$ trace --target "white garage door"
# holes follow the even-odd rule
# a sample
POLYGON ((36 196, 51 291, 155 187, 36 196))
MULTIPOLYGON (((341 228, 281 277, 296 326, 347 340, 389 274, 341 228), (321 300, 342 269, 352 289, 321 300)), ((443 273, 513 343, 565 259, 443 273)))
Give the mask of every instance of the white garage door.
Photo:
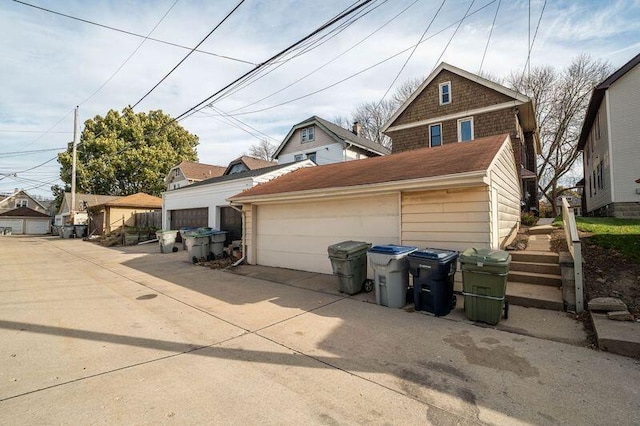
POLYGON ((327 251, 327 246, 346 240, 364 241, 375 244, 399 243, 399 206, 398 195, 377 196, 377 197, 331 201, 297 203, 258 206, 257 212, 256 247, 256 261, 260 265, 280 267, 324 273, 333 273, 327 251))
POLYGON ((0 228, 12 227, 12 234, 22 234, 23 232, 23 220, 21 219, 1 219, 0 217, 0 228))
POLYGON ((49 233, 49 219, 26 219, 26 234, 35 235, 43 235, 49 233))

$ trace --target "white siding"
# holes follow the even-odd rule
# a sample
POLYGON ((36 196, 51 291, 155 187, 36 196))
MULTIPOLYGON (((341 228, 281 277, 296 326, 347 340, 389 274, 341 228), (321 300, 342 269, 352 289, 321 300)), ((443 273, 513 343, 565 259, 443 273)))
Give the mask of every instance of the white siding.
MULTIPOLYGON (((496 190, 497 196, 497 203, 491 203, 490 206, 497 205, 498 212, 491 212, 492 215, 497 214, 498 232, 498 241, 492 241, 493 248, 503 248, 511 242, 516 236, 520 220, 520 207, 521 191, 511 144, 507 144, 500 152, 497 156, 490 169, 491 183, 491 187, 496 190)), ((492 219, 491 225, 492 227, 494 222, 492 219)))
POLYGON ((417 246, 421 248, 437 248, 462 251, 470 247, 490 248, 490 219, 488 186, 470 188, 402 193, 402 233, 401 238, 402 244, 417 246))
POLYGON ((392 194, 363 198, 354 198, 330 201, 311 201, 257 206, 257 216, 251 219, 256 228, 255 234, 256 263, 261 265, 296 269, 322 273, 333 273, 327 251, 328 246, 346 240, 364 241, 374 244, 399 243, 399 215, 398 194, 392 194))
POLYGON ((43 235, 49 233, 50 224, 50 220, 47 218, 32 218, 30 219, 26 219, 25 234, 36 235, 43 235))
POLYGON ((640 105, 640 65, 636 67, 628 72, 611 86, 608 91, 611 123, 612 152, 611 161, 614 166, 614 192, 613 201, 617 203, 624 202, 640 202, 640 195, 635 192, 640 186, 634 182, 640 177, 640 121, 639 117, 640 105))
POLYGON ((591 211, 598 208, 605 206, 613 201, 613 196, 611 188, 611 157, 609 149, 609 124, 607 121, 607 100, 605 96, 602 102, 593 126, 590 131, 584 151, 585 152, 584 159, 585 181, 584 194, 586 201, 587 211, 591 211), (601 174, 603 181, 604 189, 599 189, 597 183, 598 169, 601 161, 604 169, 601 174), (600 131, 598 136, 596 129, 598 121, 600 126, 600 131), (594 171, 596 177, 594 180, 594 171))
MULTIPOLYGON (((295 162, 295 155, 301 154, 303 157, 301 158, 306 159, 307 154, 314 152, 316 153, 316 163, 319 165, 338 163, 344 161, 344 152, 342 144, 332 140, 327 144, 323 145, 307 146, 307 144, 297 145, 300 149, 296 151, 289 150, 289 152, 279 155, 278 160, 279 164, 285 164, 295 162)), ((289 143, 293 145, 293 140, 289 143)))
POLYGON ((0 218, 0 227, 4 228, 7 227, 11 227, 12 229, 12 234, 23 234, 24 231, 23 226, 23 219, 6 219, 0 218))
POLYGON ((314 140, 302 143, 301 138, 301 129, 296 129, 291 137, 280 153, 277 161, 281 164, 285 162, 280 159, 285 154, 290 154, 304 152, 311 152, 319 149, 319 148, 338 143, 334 138, 326 133, 317 125, 313 125, 314 129, 314 140))

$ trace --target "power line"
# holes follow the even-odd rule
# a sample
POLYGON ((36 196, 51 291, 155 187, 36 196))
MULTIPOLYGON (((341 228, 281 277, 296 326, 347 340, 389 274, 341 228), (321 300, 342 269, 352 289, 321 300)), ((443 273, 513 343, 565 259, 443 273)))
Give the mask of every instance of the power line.
POLYGON ((221 93, 238 82, 262 67, 285 54, 327 28, 363 7, 373 0, 364 0, 358 5, 353 7, 324 24, 303 38, 277 53, 262 63, 258 65, 253 69, 245 73, 221 89, 217 91, 197 104, 175 118, 174 121, 184 118, 221 93))
POLYGON ((496 21, 501 4, 501 0, 499 0, 490 30, 486 45, 483 54, 481 62, 478 73, 479 76, 481 73, 488 48, 492 35, 493 30, 495 26, 496 21))
POLYGON ((22 151, 4 152, 0 153, 0 158, 7 157, 11 157, 15 156, 26 155, 44 152, 57 151, 65 149, 66 148, 63 147, 59 148, 51 148, 47 149, 31 150, 22 151))
POLYGON ((243 4, 245 0, 240 0, 238 4, 211 30, 195 47, 191 49, 189 53, 172 68, 165 76, 161 78, 159 82, 154 85, 148 92, 133 105, 133 109, 141 102, 151 93, 183 63, 188 58, 193 54, 195 50, 209 38, 230 16, 243 4))
POLYGON ((64 134, 70 134, 74 132, 64 131, 52 131, 32 130, 18 130, 0 129, 0 133, 37 133, 41 134, 43 133, 64 134))
MULTIPOLYGON (((249 111, 229 114, 235 116, 246 115, 261 112, 282 106, 311 96, 329 89, 338 85, 376 67, 395 58, 412 49, 415 45, 412 45, 380 61, 346 77, 320 89, 311 92, 297 97, 271 106, 249 111)), ((456 25, 459 24, 467 18, 483 10, 498 0, 492 0, 483 6, 468 14, 460 20, 456 21, 425 39, 420 43, 424 43, 456 25)), ((244 107, 239 108, 243 109, 244 107)))
MULTIPOLYGON (((102 24, 69 15, 38 6, 18 0, 13 0, 14 2, 50 13, 67 18, 114 31, 140 38, 145 38, 144 35, 139 34, 102 24)), ((229 60, 252 65, 256 65, 255 63, 245 60, 218 54, 201 50, 195 50, 199 53, 205 54, 229 60)), ((149 37, 148 40, 188 50, 192 49, 189 47, 167 41, 149 37)))
POLYGON ((378 103, 375 108, 377 110, 380 106, 387 95, 397 80, 398 79, 420 44, 423 40, 447 0, 443 0, 429 24, 425 30, 422 34, 419 40, 416 44, 391 83, 386 90, 382 97, 378 103))
POLYGON ((433 71, 437 67, 448 48, 453 39, 457 33, 464 20, 469 16, 469 12, 476 0, 472 0, 462 19, 458 22, 458 25, 455 30, 451 37, 449 39, 443 50, 440 55, 436 61, 432 70, 433 71))
POLYGON ((530 70, 530 60, 531 54, 536 38, 544 12, 547 2, 547 0, 545 0, 539 17, 537 25, 535 30, 534 35, 528 50, 527 60, 525 64, 525 67, 523 71, 523 76, 528 67, 530 70))
POLYGON ((175 0, 174 2, 167 11, 133 51, 125 60, 111 75, 106 81, 87 98, 77 105, 83 105, 91 99, 111 81, 119 72, 125 65, 138 51, 149 38, 149 37, 157 28, 180 0, 175 0))

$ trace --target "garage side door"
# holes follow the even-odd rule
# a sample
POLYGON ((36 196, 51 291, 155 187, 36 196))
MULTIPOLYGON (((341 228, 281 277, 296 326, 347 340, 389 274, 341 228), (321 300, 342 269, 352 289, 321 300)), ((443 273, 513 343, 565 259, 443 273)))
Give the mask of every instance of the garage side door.
POLYGON ((170 228, 176 230, 182 227, 208 227, 208 208, 203 208, 184 209, 176 210, 170 210, 170 228))
POLYGON ((49 221, 40 219, 26 219, 26 234, 35 235, 43 235, 49 233, 49 221))
POLYGON ((394 194, 372 198, 366 198, 345 200, 258 206, 257 212, 256 247, 256 262, 261 265, 296 269, 324 273, 333 273, 327 251, 327 246, 346 240, 364 241, 375 244, 399 243, 399 215, 398 196, 394 194))
POLYGON ((12 229, 12 234, 23 234, 24 230, 23 229, 23 219, 0 219, 0 227, 2 228, 11 227, 12 229))

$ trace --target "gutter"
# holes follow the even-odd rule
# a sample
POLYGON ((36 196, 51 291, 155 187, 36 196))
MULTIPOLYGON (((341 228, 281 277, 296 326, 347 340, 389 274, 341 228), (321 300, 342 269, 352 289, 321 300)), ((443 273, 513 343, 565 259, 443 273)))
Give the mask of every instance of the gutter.
POLYGON ((246 221, 246 212, 241 208, 239 208, 230 203, 229 207, 241 213, 242 217, 242 234, 241 238, 242 242, 242 257, 231 266, 236 267, 243 263, 246 259, 246 247, 245 243, 246 221))

